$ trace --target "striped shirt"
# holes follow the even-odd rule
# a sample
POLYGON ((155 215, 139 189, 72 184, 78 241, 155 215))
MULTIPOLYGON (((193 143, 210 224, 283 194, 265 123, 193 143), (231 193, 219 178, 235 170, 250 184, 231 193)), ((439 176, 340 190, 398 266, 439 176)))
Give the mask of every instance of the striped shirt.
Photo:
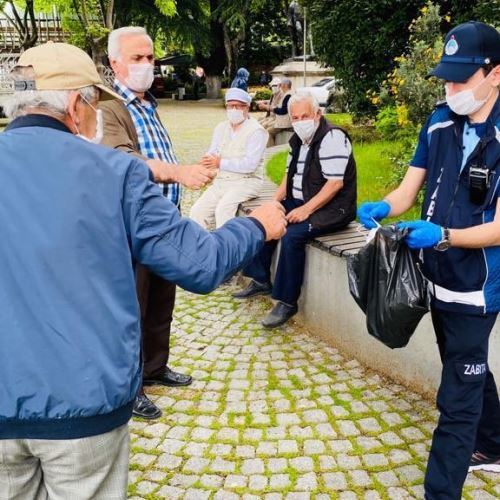
MULTIPOLYGON (((116 92, 125 99, 125 104, 132 118, 138 137, 140 153, 150 159, 157 159, 172 164, 179 164, 174 151, 173 146, 167 131, 161 122, 157 112, 158 105, 156 99, 149 92, 145 94, 146 102, 140 100, 132 91, 115 79, 113 86, 116 92)), ((175 205, 179 205, 181 192, 179 184, 175 183, 170 183, 166 184, 158 184, 162 189, 164 196, 171 200, 175 205)))
MULTIPOLYGON (((345 134, 341 131, 337 129, 333 129, 326 134, 321 143, 319 150, 319 159, 323 176, 327 181, 334 180, 343 180, 345 172, 352 149, 351 143, 345 134)), ((306 160, 309 149, 309 144, 302 144, 300 149, 296 173, 293 178, 293 189, 292 194, 295 199, 303 200, 302 185, 303 174, 306 160)), ((287 159, 287 172, 292 158, 290 152, 287 159)))

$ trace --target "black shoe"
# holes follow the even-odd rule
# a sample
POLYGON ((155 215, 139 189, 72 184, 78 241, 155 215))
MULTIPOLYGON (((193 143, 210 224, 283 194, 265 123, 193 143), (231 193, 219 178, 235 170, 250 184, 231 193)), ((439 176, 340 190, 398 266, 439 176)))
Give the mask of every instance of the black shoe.
POLYGON ((284 324, 294 315, 297 313, 298 309, 297 305, 289 305, 282 302, 278 301, 272 310, 262 322, 262 325, 267 328, 274 328, 284 324))
POLYGON ((469 466, 469 472, 477 470, 480 470, 492 472, 500 472, 500 456, 493 457, 477 451, 472 454, 469 466))
POLYGON ((254 296, 263 295, 267 295, 271 293, 272 287, 271 283, 260 283, 252 279, 250 283, 245 289, 239 291, 232 294, 232 297, 242 299, 249 298, 254 296))
POLYGON ((192 377, 189 375, 182 374, 174 371, 167 367, 165 372, 163 376, 143 380, 143 385, 147 386, 154 385, 161 385, 173 387, 186 386, 190 385, 192 382, 192 377))
POLYGON ((141 418, 150 420, 158 418, 162 415, 162 411, 144 394, 139 394, 136 398, 134 402, 133 409, 133 415, 141 418))

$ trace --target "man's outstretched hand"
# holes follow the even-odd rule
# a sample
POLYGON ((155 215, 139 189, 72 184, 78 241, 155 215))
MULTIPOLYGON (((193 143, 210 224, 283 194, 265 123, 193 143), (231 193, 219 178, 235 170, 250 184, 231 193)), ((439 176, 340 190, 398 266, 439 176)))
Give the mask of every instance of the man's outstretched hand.
POLYGON ((153 174, 154 180, 161 183, 170 183, 177 182, 190 189, 197 190, 211 182, 217 173, 217 170, 199 164, 178 166, 155 159, 151 159, 146 162, 153 174))
POLYGON ((187 188, 197 190, 211 182, 217 173, 217 171, 204 165, 197 164, 191 165, 180 166, 177 174, 178 178, 178 182, 187 188))
POLYGON ((287 221, 285 215, 285 210, 281 203, 275 201, 271 201, 263 204, 250 213, 250 217, 254 218, 260 222, 264 228, 266 233, 266 241, 276 239, 280 239, 286 232, 287 221))

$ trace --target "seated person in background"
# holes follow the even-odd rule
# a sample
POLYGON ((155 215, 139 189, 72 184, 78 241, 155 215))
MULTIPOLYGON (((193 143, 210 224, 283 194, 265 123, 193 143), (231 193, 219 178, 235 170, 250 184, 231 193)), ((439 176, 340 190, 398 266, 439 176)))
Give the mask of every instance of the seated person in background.
POLYGON ((263 175, 261 162, 268 136, 264 128, 253 118, 249 118, 249 109, 252 97, 242 89, 232 88, 227 91, 225 98, 228 120, 221 123, 215 128, 211 145, 207 153, 202 159, 201 164, 211 168, 217 168, 218 172, 213 182, 195 203, 190 212, 190 217, 206 229, 214 216, 216 228, 221 227, 227 221, 235 216, 239 204, 257 196, 262 186, 263 175))
POLYGON ((236 298, 245 298, 272 293, 272 297, 278 301, 273 309, 261 324, 269 329, 283 324, 297 312, 297 304, 303 280, 305 264, 305 246, 308 241, 320 235, 343 228, 356 217, 356 167, 349 138, 343 130, 327 122, 321 113, 317 100, 309 92, 300 92, 290 97, 289 108, 293 126, 295 132, 290 141, 291 148, 287 162, 287 172, 273 199, 282 203, 287 214, 288 226, 286 235, 282 239, 274 283, 271 284, 270 269, 273 254, 278 244, 266 243, 263 248, 243 270, 243 275, 253 279, 246 288, 232 295, 236 298))
POLYGON ((270 100, 265 100, 257 101, 257 105, 258 109, 266 111, 266 115, 258 119, 259 122, 266 130, 273 127, 276 120, 276 116, 272 109, 277 106, 279 107, 283 98, 283 95, 280 88, 281 80, 278 78, 272 78, 274 79, 270 82, 270 86, 272 93, 270 100))
POLYGON ((271 77, 269 73, 265 70, 262 70, 259 79, 259 83, 262 85, 266 85, 271 81, 271 77))
POLYGON ((285 130, 291 130, 292 126, 289 114, 288 103, 292 94, 292 81, 288 78, 281 78, 280 90, 282 95, 282 100, 280 104, 271 109, 275 116, 275 120, 274 125, 267 129, 269 136, 267 147, 275 146, 275 139, 277 134, 285 130))

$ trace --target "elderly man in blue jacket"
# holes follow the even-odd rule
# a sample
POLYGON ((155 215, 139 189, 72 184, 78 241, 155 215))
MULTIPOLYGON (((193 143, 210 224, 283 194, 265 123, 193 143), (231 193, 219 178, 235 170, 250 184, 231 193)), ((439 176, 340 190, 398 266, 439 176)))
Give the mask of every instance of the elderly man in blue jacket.
POLYGON ((13 73, 16 91, 5 109, 12 121, 0 138, 0 226, 2 230, 0 257, 0 499, 126 499, 128 464, 128 423, 141 378, 139 309, 135 292, 133 263, 139 262, 151 268, 157 274, 193 292, 207 293, 236 271, 260 249, 266 239, 281 237, 285 230, 284 214, 275 203, 256 210, 250 218, 236 218, 211 234, 192 221, 181 218, 174 205, 163 197, 144 162, 136 157, 94 144, 102 138, 102 121, 96 107, 99 99, 116 97, 103 85, 91 60, 84 52, 70 45, 50 43, 25 51, 13 73))

